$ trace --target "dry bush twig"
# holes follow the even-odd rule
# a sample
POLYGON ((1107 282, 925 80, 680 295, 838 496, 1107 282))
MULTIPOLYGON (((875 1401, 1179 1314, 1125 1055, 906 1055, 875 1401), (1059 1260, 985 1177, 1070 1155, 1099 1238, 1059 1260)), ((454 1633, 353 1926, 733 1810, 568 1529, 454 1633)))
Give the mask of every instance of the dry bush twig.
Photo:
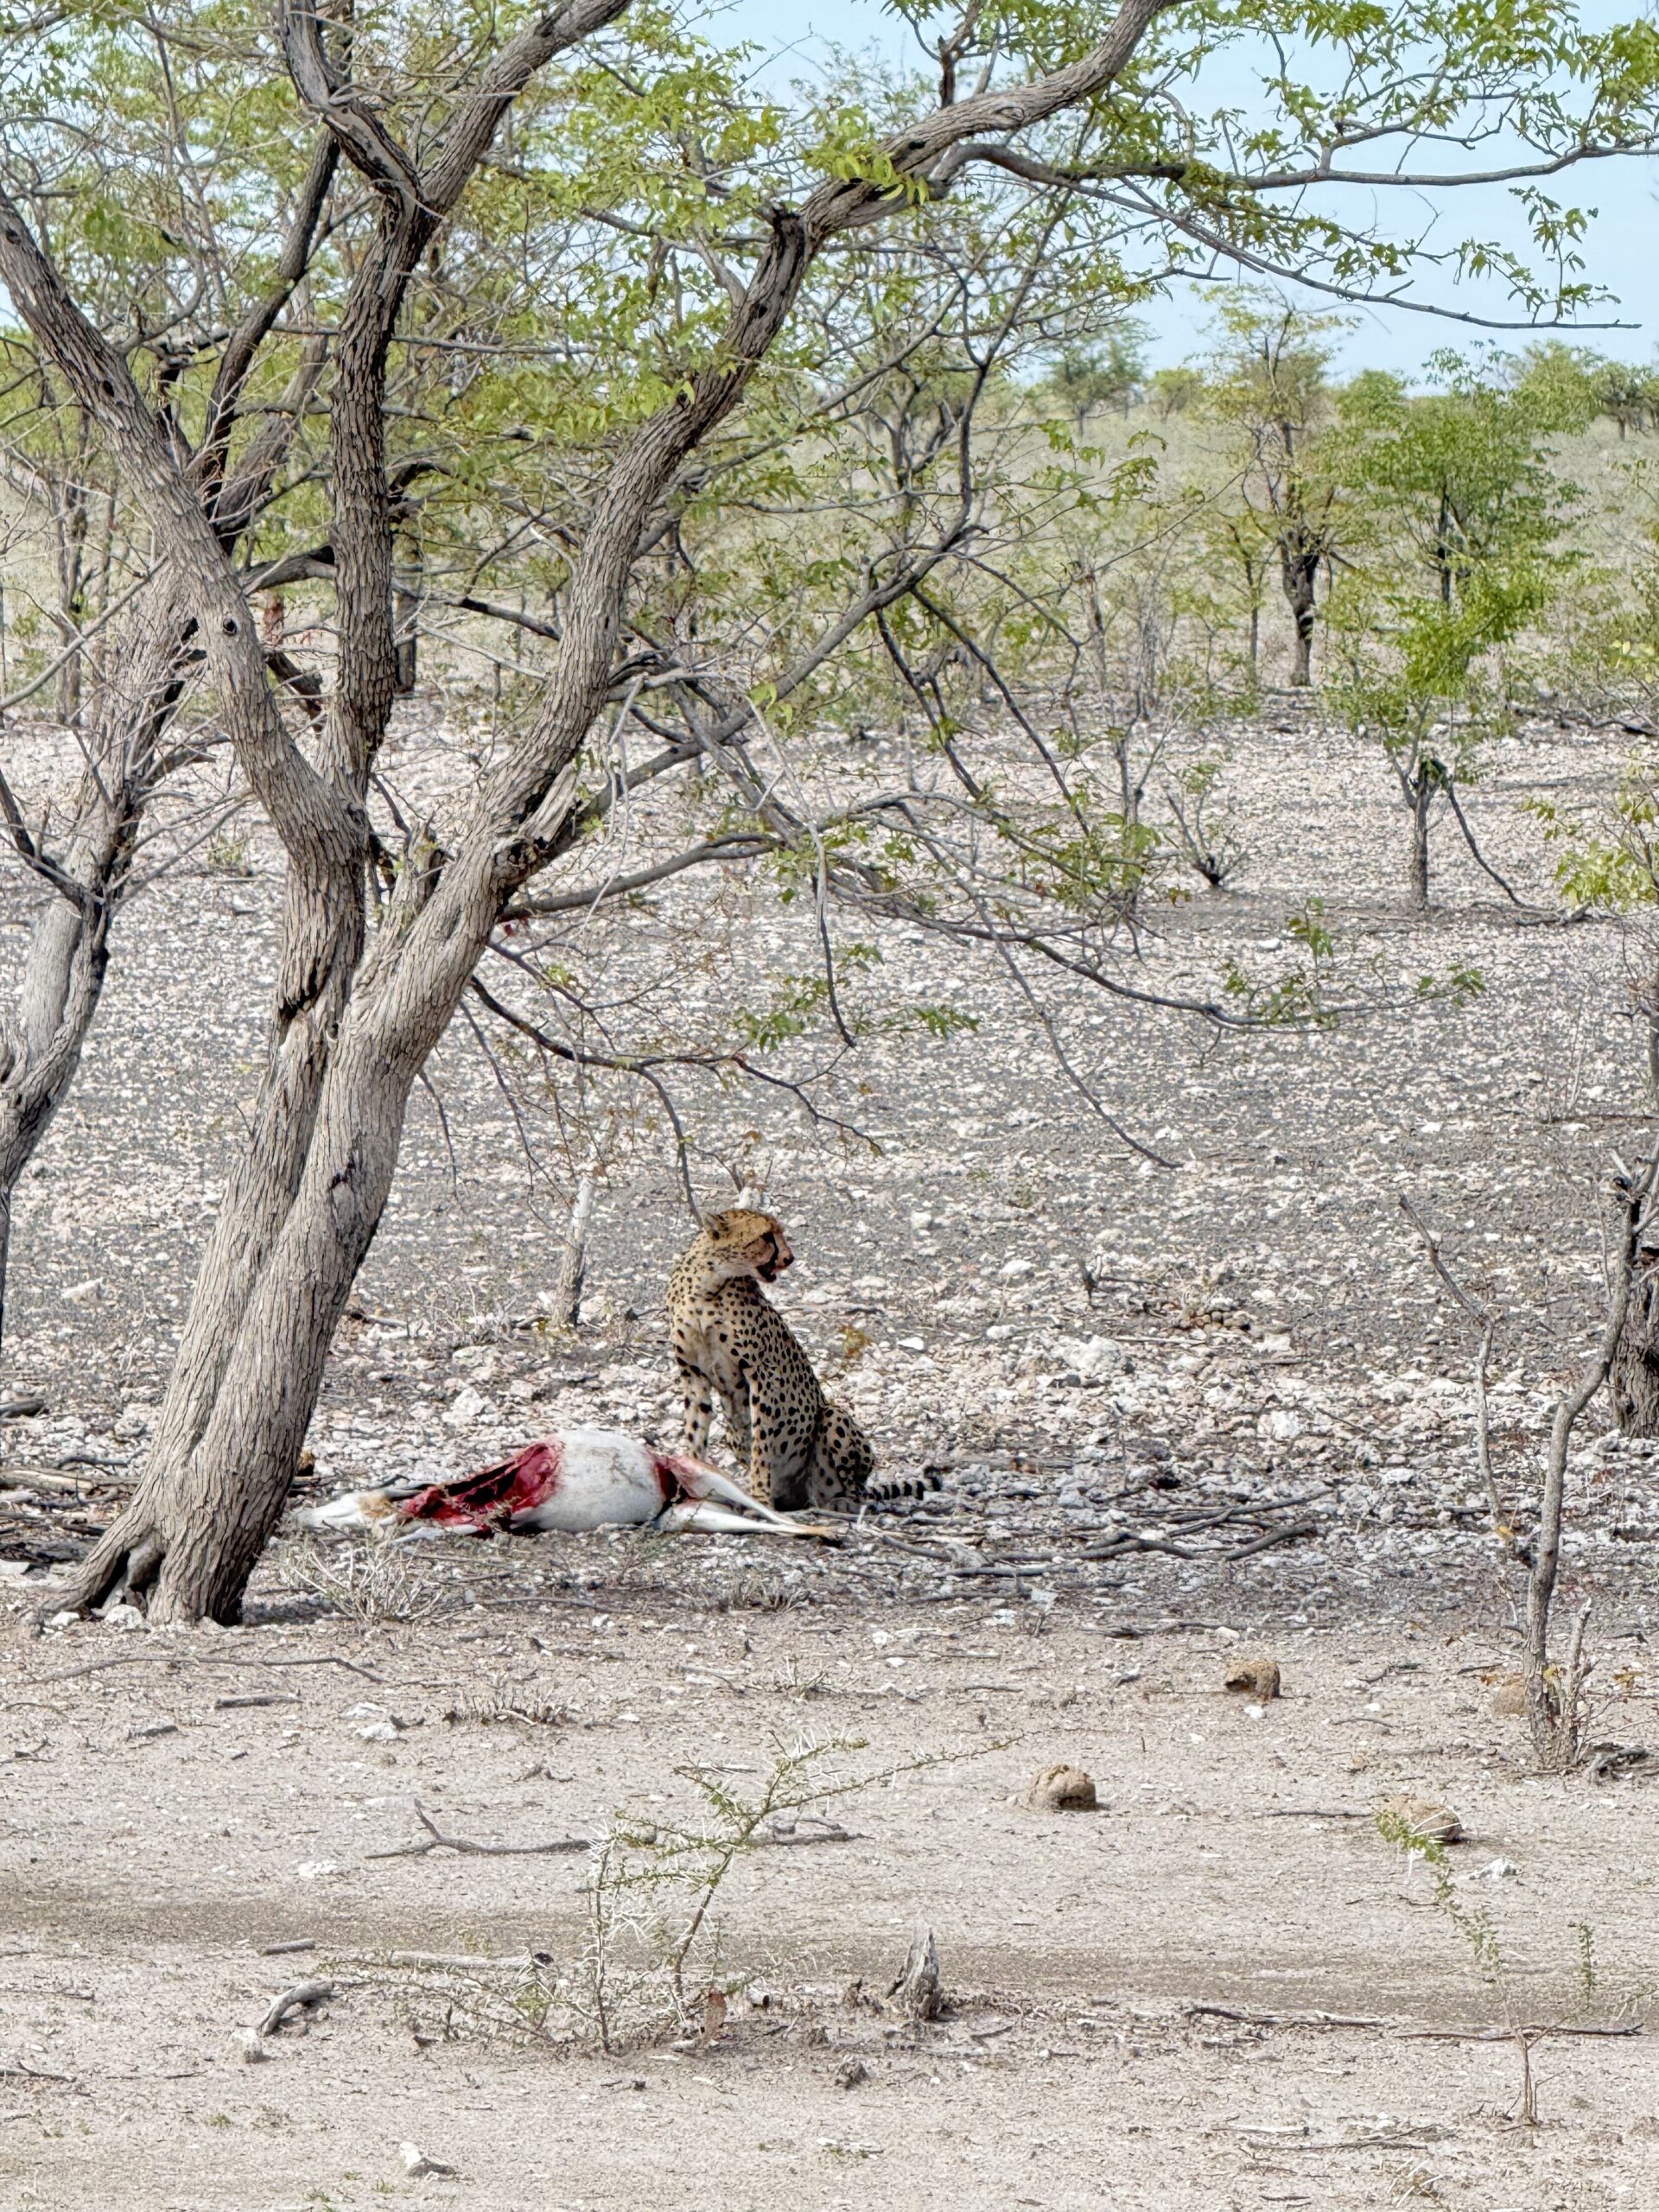
POLYGON ((435 1617, 442 1608, 442 1592, 415 1567, 416 1544, 390 1542, 351 1543, 327 1548, 307 1538, 295 1538, 280 1546, 274 1563, 277 1574, 288 1586, 321 1599, 331 1610, 368 1627, 389 1621, 416 1621, 435 1617))
POLYGON ((1495 1325, 1491 1314, 1459 1284, 1443 1258, 1439 1241, 1406 1199, 1402 1209, 1425 1243, 1432 1266, 1463 1311, 1482 1331, 1476 1369, 1477 1446, 1499 1542, 1528 1572, 1524 1652, 1529 1724, 1541 1767, 1559 1774, 1576 1767, 1582 1755, 1584 1688, 1590 1669, 1583 1653, 1590 1604, 1580 1607, 1569 1631, 1565 1658, 1558 1664, 1551 1656, 1550 1628, 1559 1574, 1568 1457, 1578 1423, 1610 1375, 1624 1333, 1641 1251, 1654 1222, 1659 1173, 1659 1136, 1634 1171, 1616 1163, 1611 1186, 1619 1208, 1619 1236, 1612 1263, 1605 1318, 1596 1344, 1553 1408, 1540 1491, 1536 1529, 1529 1558, 1518 1544, 1503 1507, 1491 1469, 1486 1411, 1486 1376, 1495 1325))

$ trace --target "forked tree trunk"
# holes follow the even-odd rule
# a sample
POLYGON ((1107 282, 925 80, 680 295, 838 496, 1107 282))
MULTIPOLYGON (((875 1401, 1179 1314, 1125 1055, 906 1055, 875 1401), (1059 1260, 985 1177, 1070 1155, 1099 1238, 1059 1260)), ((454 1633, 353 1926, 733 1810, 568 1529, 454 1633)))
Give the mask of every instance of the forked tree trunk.
POLYGON ((130 858, 149 793, 149 772, 157 741, 177 705, 184 671, 177 620, 162 591, 145 594, 115 657, 123 676, 105 687, 88 747, 89 762, 70 810, 73 828, 62 852, 54 857, 33 843, 36 874, 45 878, 48 894, 31 927, 13 1015, 0 1027, 0 1349, 4 1344, 5 1285, 16 1190, 75 1079, 107 976, 111 922, 125 887, 130 858))
MULTIPOLYGON (((232 1183, 197 1283, 187 1331, 141 1484, 130 1503, 86 1562, 77 1601, 95 1605, 116 1589, 147 1600, 152 1619, 234 1621, 248 1578, 282 1510, 321 1389, 332 1338, 391 1190, 410 1090, 421 1065, 443 1030, 489 931, 480 938, 413 949, 377 940, 331 1049, 325 1024, 306 1020, 286 1066, 270 1082, 257 1128, 232 1183)), ((394 906, 388 931, 411 919, 394 906)))

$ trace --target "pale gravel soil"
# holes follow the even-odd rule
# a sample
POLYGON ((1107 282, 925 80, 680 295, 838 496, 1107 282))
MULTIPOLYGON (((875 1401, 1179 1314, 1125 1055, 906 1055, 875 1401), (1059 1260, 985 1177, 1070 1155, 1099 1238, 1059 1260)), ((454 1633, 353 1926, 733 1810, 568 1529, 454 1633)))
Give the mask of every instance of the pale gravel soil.
MULTIPOLYGON (((1175 1018, 1058 998, 1066 1042, 1114 1113, 1179 1166, 1154 1170, 1113 1143, 998 986, 950 949, 888 930, 863 1002, 877 1015, 948 999, 984 1023, 946 1046, 877 1030, 825 1094, 882 1146, 842 1145, 753 1091, 683 1085, 700 1191, 715 1202, 759 1167, 802 1257, 777 1294, 890 1468, 948 1465, 943 1493, 832 1554, 686 1540, 433 1547, 414 1570, 437 1611, 424 1626, 366 1630, 322 1614, 278 1551, 258 1574, 245 1630, 157 1639, 95 1626, 32 1633, 50 1581, 0 1578, 15 1632, 0 1663, 0 2057, 73 2078, 0 2081, 0 2202, 221 2208, 441 2201, 483 2208, 978 2203, 1198 2208, 1442 2202, 1475 2212, 1653 2201, 1659 2190, 1659 2104, 1648 2041, 1560 2042, 1540 2054, 1545 2129, 1510 2131, 1512 2056, 1486 2046, 1187 2019, 1185 2004, 1487 2022, 1497 2000, 1367 1820, 1260 1819, 1275 1807, 1365 1813, 1395 1787, 1452 1799, 1472 1829, 1458 1893, 1494 1905, 1518 1973, 1554 1975, 1578 1919, 1597 1928, 1606 1998, 1654 1976, 1652 1807, 1642 1784, 1541 1783, 1479 1682, 1514 1647, 1474 1478, 1467 1332, 1437 1298, 1396 1209, 1404 1192, 1444 1230, 1453 1260, 1508 1312, 1493 1400, 1500 1468, 1518 1471, 1596 1315, 1595 1179, 1641 1133, 1625 950, 1610 927, 1524 928, 1442 830, 1437 913, 1408 928, 1398 907, 1404 823, 1380 766, 1291 710, 1236 737, 1228 790, 1251 858, 1236 889, 1154 917, 1141 981, 1208 991, 1226 955, 1267 976, 1287 958, 1287 911, 1319 893, 1343 940, 1338 994, 1377 1002, 1333 1032, 1221 1039, 1175 1018), (721 1905, 725 1956, 779 1994, 707 2051, 551 2059, 465 2040, 416 2052, 396 1991, 362 1985, 264 2068, 238 2063, 229 2040, 284 1979, 259 1942, 315 1933, 327 1955, 575 1942, 578 1869, 569 1861, 364 1858, 410 1835, 416 1793, 475 1837, 557 1834, 681 1791, 688 1758, 756 1765, 799 1732, 868 1737, 868 1758, 1011 1742, 849 1802, 860 1845, 762 1854, 721 1905), (934 1923, 959 2012, 912 2050, 836 1998, 849 1976, 893 1972, 918 1910, 934 1923), (506 1677, 572 1707, 557 1730, 446 1726, 441 1711, 506 1677), (1258 1721, 1216 1692, 1230 1633, 1272 1644, 1288 1694, 1258 1721), (1035 1767, 1063 1757, 1099 1777, 1103 1815, 1044 1822, 1012 1802, 1035 1767), (374 1686, 336 1668, 220 1673, 206 1662, 328 1652, 385 1675, 374 1686), (1412 1000, 1416 977, 1470 965, 1487 988, 1467 1005, 1412 1000), (298 1691, 302 1705, 215 1713, 213 1697, 248 1685, 298 1691), (462 2174, 406 2183, 395 2150, 410 2137, 462 2174), (411 1724, 384 1746, 344 1715, 369 1700, 411 1724), (1229 1563, 1225 1552, 1312 1516, 1316 1533, 1229 1563), (1135 1529, 1190 1551, 1081 1558, 1135 1529), (1254 1515, 1183 1536, 1176 1516, 1254 1515), (146 1661, 48 1684, 86 1660, 146 1661), (835 2086, 849 2050, 872 2078, 835 2086)), ((659 1299, 686 1218, 661 1144, 634 1129, 600 1198, 588 1330, 563 1345, 527 1329, 552 1272, 569 1163, 528 1065, 505 1072, 547 1174, 526 1166, 497 1077, 457 1029, 415 1103, 399 1186, 342 1338, 312 1441, 328 1487, 406 1466, 462 1468, 560 1420, 671 1429, 659 1299)), ((7 1430, 11 1462, 134 1461, 257 1063, 277 878, 256 840, 251 878, 181 873, 130 909, 82 1080, 25 1189, 15 1246, 6 1393, 40 1388, 51 1411, 7 1430)), ((676 1020, 691 1032, 812 965, 810 920, 706 878, 681 882, 583 954, 620 1002, 670 964, 676 1020)), ((1659 1738, 1648 1649, 1655 1514, 1649 1458, 1595 1433, 1577 1461, 1567 1596, 1594 1595, 1600 1732, 1627 1743, 1659 1738)), ((1609 741, 1538 737, 1503 749, 1470 810, 1493 861, 1532 898, 1547 882, 1527 791, 1587 796, 1612 769, 1609 741)), ((0 1566, 76 1550, 110 1503, 15 1509, 0 1493, 0 1566)), ((411 726, 393 772, 424 790, 454 775, 411 726)), ((650 994, 618 1030, 639 1042, 662 1016, 650 994)), ((799 1073, 823 1043, 805 1038, 778 1061, 799 1073)), ((672 826, 642 807, 643 847, 672 826)))
MULTIPOLYGON (((1450 1799, 1471 1829, 1455 1859, 1462 1902, 1492 1907, 1522 2012, 1570 2005, 1575 1919, 1596 1928, 1604 2020, 1649 1975, 1658 1929, 1651 1807, 1640 1789, 1543 1783, 1528 1776, 1514 1724, 1492 1721, 1478 1676, 1493 1640, 1440 1622, 1414 1636, 1345 1630, 1280 1637, 1286 1696, 1258 1719, 1217 1688, 1231 1646, 1206 1632, 1126 1643, 1063 1623, 1040 1638, 977 1614, 887 1615, 886 1643, 859 1617, 744 1612, 714 1618, 645 1602, 601 1618, 496 1608, 475 1630, 258 1629, 145 1639, 84 1628, 8 1654, 7 1688, 86 1659, 141 1652, 147 1663, 33 1687, 10 1716, 6 1815, 5 2060, 71 2078, 1 2077, 0 2187, 16 2204, 275 2209, 406 2201, 533 2212, 555 2205, 1008 2204, 1147 2208, 1435 2202, 1472 2209, 1649 2202, 1659 2183, 1659 2099, 1645 2040, 1563 2040, 1537 2054, 1543 2127, 1508 2127, 1516 2069, 1509 2048, 1399 2037, 1398 2027, 1490 2024, 1501 2004, 1364 1812, 1403 1788, 1450 1799), (988 1746, 846 1801, 852 1845, 760 1853, 742 1863, 720 1906, 724 1963, 772 1996, 766 2012, 737 1999, 723 2037, 695 2051, 541 2056, 471 2037, 416 2045, 440 2023, 407 1976, 368 1971, 395 1948, 572 1954, 582 1935, 571 1861, 366 1858, 412 1834, 411 1795, 471 1838, 527 1841, 591 1827, 607 1809, 690 1811, 684 1760, 723 1762, 735 1784, 801 1730, 866 1742, 849 1767, 988 1746), (919 1912, 936 1928, 953 2011, 918 2038, 840 1999, 849 1978, 888 1979, 919 1912), (558 1688, 571 1718, 553 1728, 445 1725, 453 1683, 500 1678, 558 1688), (312 2033, 274 2037, 272 2063, 249 2069, 232 2039, 291 1978, 321 1969, 341 1991, 312 2033), (1044 1818, 1017 1802, 1031 1770, 1060 1754, 1100 1778, 1100 1814, 1044 1818), (1339 2012, 1383 2024, 1313 2031, 1188 2015, 1205 2003, 1254 2013, 1339 2012), (396 2147, 406 2139, 461 2170, 455 2182, 405 2181, 396 2147), (329 1668, 261 1671, 258 1661, 334 1650, 373 1669, 378 1683, 329 1668), (297 1706, 219 1713, 216 1694, 298 1683, 297 1706), (365 1703, 398 1718, 395 1743, 362 1740, 365 1703), (315 1953, 264 1959, 260 1945, 308 1936, 315 1953), (855 2055, 869 2079, 845 2091, 835 2075, 855 2055), (163 1718, 178 1733, 133 1739, 163 1718)), ((1618 1716, 1651 1730, 1650 1683, 1618 1716)))

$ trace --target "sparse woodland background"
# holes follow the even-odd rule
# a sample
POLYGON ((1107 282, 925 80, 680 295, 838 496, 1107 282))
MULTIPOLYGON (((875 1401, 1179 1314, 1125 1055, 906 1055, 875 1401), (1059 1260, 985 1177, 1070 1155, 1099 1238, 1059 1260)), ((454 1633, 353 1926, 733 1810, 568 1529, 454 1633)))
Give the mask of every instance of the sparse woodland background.
POLYGON ((62 13, 20 28, 6 134, 3 673, 8 820, 22 924, 0 1098, 3 1214, 74 1080, 132 910, 188 882, 216 899, 283 859, 271 1025, 137 1497, 89 1562, 82 1596, 231 1616, 289 1489, 346 1306, 390 1197, 410 1097, 431 1097, 453 1175, 464 1142, 427 1070, 445 1033, 474 1052, 528 1165, 550 1326, 578 1326, 600 1194, 667 1171, 677 1217, 766 1174, 782 1134, 871 1157, 860 1054, 928 1071, 994 1022, 1080 1115, 1103 1157, 1177 1173, 1180 1127, 1126 1104, 1119 1069, 1184 1027, 1214 1041, 1483 1018, 1488 977, 1465 944, 1408 944, 1313 868, 1276 896, 1276 935, 1207 945, 1205 919, 1247 881, 1262 720, 1288 711, 1393 794, 1398 912, 1427 922, 1448 868, 1536 933, 1590 920, 1614 931, 1638 1028, 1655 1024, 1649 974, 1656 597, 1652 373, 1560 332, 1595 306, 1572 210, 1541 181, 1649 144, 1659 64, 1650 29, 1332 10, 1306 27, 1335 56, 1337 90, 1263 79, 1271 123, 1194 122, 1173 89, 1211 39, 1272 38, 1273 24, 1134 4, 1109 21, 1037 5, 920 20, 929 69, 912 78, 849 61, 784 101, 666 13, 592 0, 518 21, 230 8, 143 21, 62 13), (1420 385, 1331 365, 1347 308, 1456 264, 1529 334, 1455 330, 1420 385), (1323 188, 1433 184, 1447 145, 1513 183, 1531 226, 1533 260, 1332 215, 1323 188), (1215 312, 1182 367, 1147 373, 1136 307, 1172 274, 1215 276, 1215 312), (1476 817, 1500 761, 1528 849, 1523 880, 1476 817), (1524 766, 1567 735, 1597 745, 1592 791, 1524 766), (905 942, 919 958, 896 995, 882 973, 905 942))

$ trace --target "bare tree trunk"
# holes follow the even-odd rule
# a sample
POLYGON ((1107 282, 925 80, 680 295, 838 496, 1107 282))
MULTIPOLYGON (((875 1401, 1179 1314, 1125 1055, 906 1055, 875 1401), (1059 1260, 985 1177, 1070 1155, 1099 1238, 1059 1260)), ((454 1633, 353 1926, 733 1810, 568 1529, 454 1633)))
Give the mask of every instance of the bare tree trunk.
POLYGON ((349 999, 331 1051, 325 1050, 326 1027, 307 1027, 308 1050, 267 1080, 260 1117, 227 1196, 196 1287, 186 1335, 142 1481, 131 1501, 85 1562, 76 1602, 94 1606, 117 1589, 145 1599, 155 1620, 236 1619, 248 1578, 281 1512, 320 1393, 332 1338, 390 1194, 410 1089, 452 1015, 488 939, 499 906, 492 868, 469 870, 458 860, 438 884, 407 869, 349 999))
POLYGON ((1659 1251, 1646 1249, 1641 1253, 1631 1285, 1628 1309, 1612 1358, 1609 1379, 1610 1394, 1618 1429, 1623 1434, 1647 1439, 1659 1437, 1659 1251))
POLYGON ((354 1045, 343 1040, 329 1071, 300 1184, 249 1294, 238 1280, 234 1252, 245 1238, 226 1238, 200 1274, 193 1311, 212 1316, 219 1300, 224 1317, 196 1330, 199 1366, 168 1398, 173 1434, 157 1438, 138 1491, 86 1563, 81 1596, 94 1605, 118 1586, 148 1600, 156 1620, 237 1619, 247 1580, 282 1510, 320 1392, 330 1344, 357 1273, 377 1228, 391 1185, 412 1074, 363 1042, 369 1023, 357 1022, 354 1045), (187 1449, 178 1432, 183 1410, 200 1431, 187 1449))
POLYGON ((1558 1580, 1568 1459, 1576 1424, 1610 1373, 1628 1322, 1637 1268, 1650 1233, 1649 1215, 1659 1176, 1659 1149, 1654 1149, 1635 1176, 1620 1175, 1616 1182, 1623 1217, 1608 1308, 1600 1338, 1573 1386, 1554 1406, 1547 1452, 1538 1526, 1529 1579, 1524 1652, 1529 1726, 1541 1764, 1554 1771, 1567 1771, 1578 1762, 1580 1743, 1582 1689, 1588 1670, 1582 1651, 1589 1606, 1586 1603, 1575 1620, 1564 1661, 1552 1662, 1549 1628, 1558 1580))
POLYGON ((13 1210, 13 1189, 9 1185, 0 1192, 0 1345, 3 1345, 6 1315, 6 1295, 13 1210))
MULTIPOLYGON (((0 810, 17 855, 50 893, 32 928, 14 1019, 0 1025, 0 1208, 3 1209, 5 1249, 0 1249, 0 1332, 15 1188, 73 1082, 105 982, 112 918, 128 887, 130 861, 151 797, 171 766, 162 750, 194 665, 202 657, 200 594, 166 562, 137 596, 90 692, 96 710, 89 714, 80 652, 65 663, 75 686, 59 703, 81 721, 86 770, 73 800, 62 850, 54 855, 28 824, 1 775, 0 810)), ((309 342, 282 399, 249 442, 230 483, 222 475, 239 396, 261 341, 302 275, 337 157, 326 137, 321 143, 270 287, 228 334, 210 403, 210 428, 188 486, 174 467, 168 488, 191 499, 193 520, 227 552, 259 512, 325 359, 320 343, 309 342)), ((88 384, 84 366, 100 342, 58 302, 54 354, 81 404, 71 565, 63 571, 74 632, 79 630, 86 502, 83 490, 95 423, 103 425, 124 396, 113 380, 88 384)), ((0 199, 0 250, 7 251, 13 295, 29 282, 36 251, 10 205, 0 199)), ((102 602, 105 601, 118 495, 112 487, 105 495, 102 602)), ((111 441, 118 462, 131 457, 118 433, 111 441)), ((234 636, 234 617, 221 626, 234 636)))
POLYGON ((1408 866, 1408 894, 1411 906, 1420 912, 1427 912, 1429 904, 1429 817, 1435 786, 1433 776, 1421 770, 1408 781, 1408 791, 1411 811, 1411 837, 1408 866))
MULTIPOLYGON (((59 564, 59 598, 58 626, 67 644, 81 630, 85 613, 83 567, 88 519, 85 466, 88 457, 88 442, 83 429, 79 450, 79 467, 73 480, 64 485, 58 518, 59 564)), ((73 653, 64 663, 56 681, 56 709, 58 720, 71 726, 79 715, 82 702, 83 667, 80 654, 73 653)))
POLYGON ((555 1318, 560 1326, 573 1331, 578 1327, 585 1277, 587 1249, 597 1192, 596 1163, 590 1160, 580 1172, 575 1199, 572 1206, 554 1302, 555 1318))
POLYGON ((1306 688, 1311 683, 1311 656, 1316 611, 1315 590, 1319 556, 1290 544, 1281 548, 1281 582, 1293 619, 1292 662, 1289 680, 1293 688, 1306 688))

